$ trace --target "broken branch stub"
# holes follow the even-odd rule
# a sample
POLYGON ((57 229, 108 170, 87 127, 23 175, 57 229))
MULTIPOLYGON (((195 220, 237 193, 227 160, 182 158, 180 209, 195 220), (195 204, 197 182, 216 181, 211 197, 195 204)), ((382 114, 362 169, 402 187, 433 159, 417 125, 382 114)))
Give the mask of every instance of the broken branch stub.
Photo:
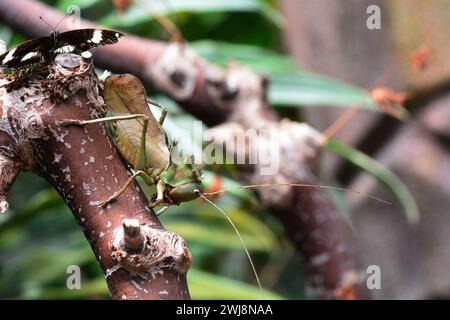
POLYGON ((153 278, 165 268, 169 268, 174 269, 183 274, 187 272, 191 264, 192 256, 184 241, 178 234, 164 230, 150 227, 147 225, 140 225, 138 219, 125 219, 122 227, 120 227, 114 230, 113 248, 112 258, 118 262, 121 267, 133 273, 144 276, 149 275, 153 278))
MULTIPOLYGON (((100 93, 102 84, 95 74, 90 55, 61 54, 57 57, 54 64, 48 67, 44 77, 40 74, 29 76, 13 89, 7 90, 8 86, 0 88, 0 209, 3 213, 8 207, 6 200, 7 194, 17 174, 21 171, 33 171, 47 179, 56 189, 70 208, 89 242, 104 272, 112 297, 116 299, 189 299, 185 275, 191 263, 191 255, 183 239, 177 234, 164 230, 152 211, 147 206, 147 200, 136 183, 130 186, 118 200, 103 209, 97 205, 112 194, 126 182, 129 177, 127 167, 116 151, 103 124, 96 124, 83 127, 61 125, 67 119, 86 120, 104 116, 104 102, 100 93), (117 245, 118 239, 127 245, 117 245), (124 239, 117 230, 123 230, 124 239), (117 259, 119 250, 122 258, 117 259), (132 261, 123 256, 133 257, 132 261)), ((0 85, 7 84, 8 80, 1 78, 0 85)))

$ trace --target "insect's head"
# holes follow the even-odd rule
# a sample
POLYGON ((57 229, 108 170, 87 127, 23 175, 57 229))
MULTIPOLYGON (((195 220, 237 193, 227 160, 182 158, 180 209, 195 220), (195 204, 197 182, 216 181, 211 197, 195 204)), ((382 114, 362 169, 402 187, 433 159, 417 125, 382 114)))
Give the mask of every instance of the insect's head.
POLYGON ((51 31, 50 36, 50 37, 52 41, 55 45, 57 44, 57 40, 59 33, 60 32, 53 30, 55 31, 51 31))
POLYGON ((51 26, 50 24, 46 22, 44 18, 41 16, 39 16, 39 19, 49 27, 52 31, 50 33, 50 37, 55 44, 56 44, 57 38, 59 34, 56 30, 56 29, 59 25, 64 19, 66 15, 65 14, 61 20, 60 20, 56 26, 56 27, 51 26))
POLYGON ((164 199, 170 200, 167 202, 178 205, 183 202, 188 202, 194 200, 198 197, 197 190, 202 192, 204 188, 201 182, 187 182, 189 183, 184 183, 174 187, 167 189, 164 194, 164 199))

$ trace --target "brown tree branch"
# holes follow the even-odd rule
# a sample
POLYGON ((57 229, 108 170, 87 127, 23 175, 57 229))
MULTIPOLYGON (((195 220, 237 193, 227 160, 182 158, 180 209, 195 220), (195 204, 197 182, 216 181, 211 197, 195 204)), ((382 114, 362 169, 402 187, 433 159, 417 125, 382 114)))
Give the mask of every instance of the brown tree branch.
MULTIPOLYGON (((277 115, 267 104, 267 79, 255 74, 244 68, 232 66, 225 71, 200 58, 186 44, 168 44, 127 35, 118 45, 98 49, 96 58, 100 65, 117 71, 133 73, 148 85, 176 100, 183 108, 208 124, 213 125, 225 122, 235 124, 242 129, 257 129, 272 128, 284 133, 280 150, 281 170, 274 176, 265 176, 260 174, 258 170, 250 171, 245 167, 241 167, 248 183, 268 183, 273 182, 314 184, 318 181, 314 173, 314 157, 318 152, 315 142, 315 137, 308 132, 298 135, 295 129, 298 124, 280 122, 277 115), (310 141, 309 147, 302 145, 310 141)), ((308 279, 315 296, 325 298, 348 297, 337 292, 344 286, 352 292, 351 298, 367 298, 365 289, 356 285, 357 281, 349 281, 350 275, 359 273, 358 262, 355 246, 355 240, 348 224, 333 205, 325 191, 312 188, 278 188, 276 192, 260 189, 262 201, 282 222, 288 234, 302 256, 308 268, 308 279)), ((29 36, 38 36, 46 33, 45 28, 37 18, 41 14, 50 24, 54 24, 61 19, 62 15, 43 4, 28 0, 5 0, 0 3, 0 19, 9 25, 29 36)), ((83 21, 82 27, 94 26, 91 22, 83 21)))
POLYGON ((180 236, 164 230, 155 215, 147 206, 147 201, 137 184, 127 189, 123 196, 106 208, 97 206, 125 183, 129 176, 126 164, 121 159, 108 136, 104 125, 93 125, 85 127, 63 126, 61 121, 69 119, 91 119, 102 114, 103 100, 99 94, 98 81, 91 61, 80 62, 79 56, 71 55, 71 59, 62 59, 59 55, 46 80, 30 80, 28 85, 9 92, 0 88, 0 137, 1 141, 0 156, 0 195, 2 199, 2 207, 6 207, 4 199, 15 177, 19 170, 32 170, 47 179, 55 188, 69 206, 90 244, 105 274, 109 289, 114 299, 189 299, 185 274, 190 264, 191 256, 180 236), (54 92, 55 97, 62 98, 65 94, 70 97, 66 102, 55 104, 50 101, 48 92, 54 92), (140 234, 130 247, 130 226, 134 226, 134 232, 140 234))

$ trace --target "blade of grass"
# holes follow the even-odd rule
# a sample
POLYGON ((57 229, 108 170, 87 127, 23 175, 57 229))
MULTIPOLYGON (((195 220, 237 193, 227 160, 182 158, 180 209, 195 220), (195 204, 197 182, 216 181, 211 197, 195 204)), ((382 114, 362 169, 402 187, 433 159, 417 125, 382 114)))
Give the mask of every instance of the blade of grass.
POLYGON ((415 201, 409 190, 403 183, 394 173, 374 159, 359 151, 335 139, 330 139, 325 145, 327 149, 344 158, 356 166, 371 174, 375 177, 398 199, 404 210, 408 221, 412 224, 418 223, 420 218, 419 210, 415 201))
POLYGON ((271 50, 249 45, 243 45, 212 41, 198 41, 190 43, 199 55, 213 63, 224 66, 231 60, 250 67, 257 72, 270 74, 270 81, 268 94, 271 105, 285 107, 320 107, 325 106, 349 108, 358 105, 365 109, 380 112, 380 108, 376 106, 367 90, 338 80, 327 76, 300 70, 289 57, 271 50))
POLYGON ((158 1, 146 0, 147 7, 151 9, 151 13, 142 9, 138 2, 132 6, 118 19, 114 12, 100 19, 101 23, 109 26, 126 28, 135 26, 137 24, 148 22, 155 18, 151 14, 165 15, 182 12, 186 13, 197 14, 216 12, 255 12, 260 13, 263 17, 277 26, 281 27, 283 22, 282 16, 279 11, 260 0, 216 0, 212 1, 206 0, 169 0, 169 4, 165 5, 158 1))
MULTIPOLYGON (((261 300, 261 294, 258 287, 225 277, 215 275, 195 269, 191 269, 188 274, 189 289, 193 299, 226 299, 230 300, 243 299, 252 299, 261 300)), ((268 299, 283 299, 283 297, 275 293, 264 290, 267 298, 268 299)))

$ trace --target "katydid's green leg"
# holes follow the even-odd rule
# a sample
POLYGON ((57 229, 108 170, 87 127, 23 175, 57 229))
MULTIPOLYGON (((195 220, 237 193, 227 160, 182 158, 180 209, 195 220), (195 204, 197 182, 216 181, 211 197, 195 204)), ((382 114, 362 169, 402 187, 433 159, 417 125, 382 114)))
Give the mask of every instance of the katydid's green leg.
POLYGON ((144 122, 141 138, 141 143, 137 159, 136 170, 144 170, 147 165, 146 154, 145 149, 146 151, 146 138, 145 140, 148 124, 149 119, 147 115, 143 114, 136 114, 134 115, 114 116, 96 119, 90 120, 73 120, 71 119, 67 120, 63 120, 59 123, 64 126, 69 126, 73 125, 80 126, 98 123, 103 122, 116 121, 131 120, 139 118, 143 118, 144 122))
POLYGON ((137 157, 136 170, 143 170, 147 167, 146 150, 146 136, 148 125, 148 121, 149 119, 147 115, 144 119, 143 128, 141 135, 141 138, 139 151, 137 157))
POLYGON ((167 115, 167 111, 168 112, 166 108, 163 108, 161 112, 161 114, 159 120, 159 124, 162 126, 167 115))
POLYGON ((155 200, 153 202, 149 203, 149 207, 152 208, 162 203, 163 203, 164 197, 164 193, 166 186, 165 182, 163 180, 159 180, 157 183, 156 188, 157 195, 155 200))
POLYGON ((189 168, 190 168, 195 178, 198 183, 201 183, 202 179, 201 180, 201 175, 197 168, 195 166, 195 159, 193 155, 192 154, 189 158, 189 162, 187 164, 189 168))
POLYGON ((158 216, 159 216, 166 211, 169 207, 170 206, 164 206, 164 207, 159 210, 159 211, 155 213, 157 217, 158 216))
POLYGON ((167 113, 168 112, 166 107, 165 107, 159 103, 155 101, 148 98, 147 97, 147 102, 152 105, 156 106, 162 109, 161 114, 159 120, 159 124, 162 125, 166 117, 167 113))
POLYGON ((159 204, 160 203, 163 201, 164 193, 166 186, 165 181, 161 180, 159 180, 156 187, 157 192, 157 196, 156 200, 159 204))
POLYGON ((143 118, 148 120, 148 116, 144 114, 133 114, 135 115, 114 116, 108 117, 89 120, 78 120, 72 119, 62 120, 58 123, 64 126, 83 126, 85 125, 111 121, 130 120, 139 118, 143 118))
POLYGON ((162 109, 166 109, 165 107, 158 102, 154 100, 147 98, 147 102, 152 105, 156 106, 162 109))
POLYGON ((99 204, 100 207, 103 207, 109 204, 117 199, 129 186, 134 180, 138 176, 142 176, 145 178, 151 178, 143 171, 139 170, 134 173, 119 190, 116 191, 111 197, 104 201, 99 204))

